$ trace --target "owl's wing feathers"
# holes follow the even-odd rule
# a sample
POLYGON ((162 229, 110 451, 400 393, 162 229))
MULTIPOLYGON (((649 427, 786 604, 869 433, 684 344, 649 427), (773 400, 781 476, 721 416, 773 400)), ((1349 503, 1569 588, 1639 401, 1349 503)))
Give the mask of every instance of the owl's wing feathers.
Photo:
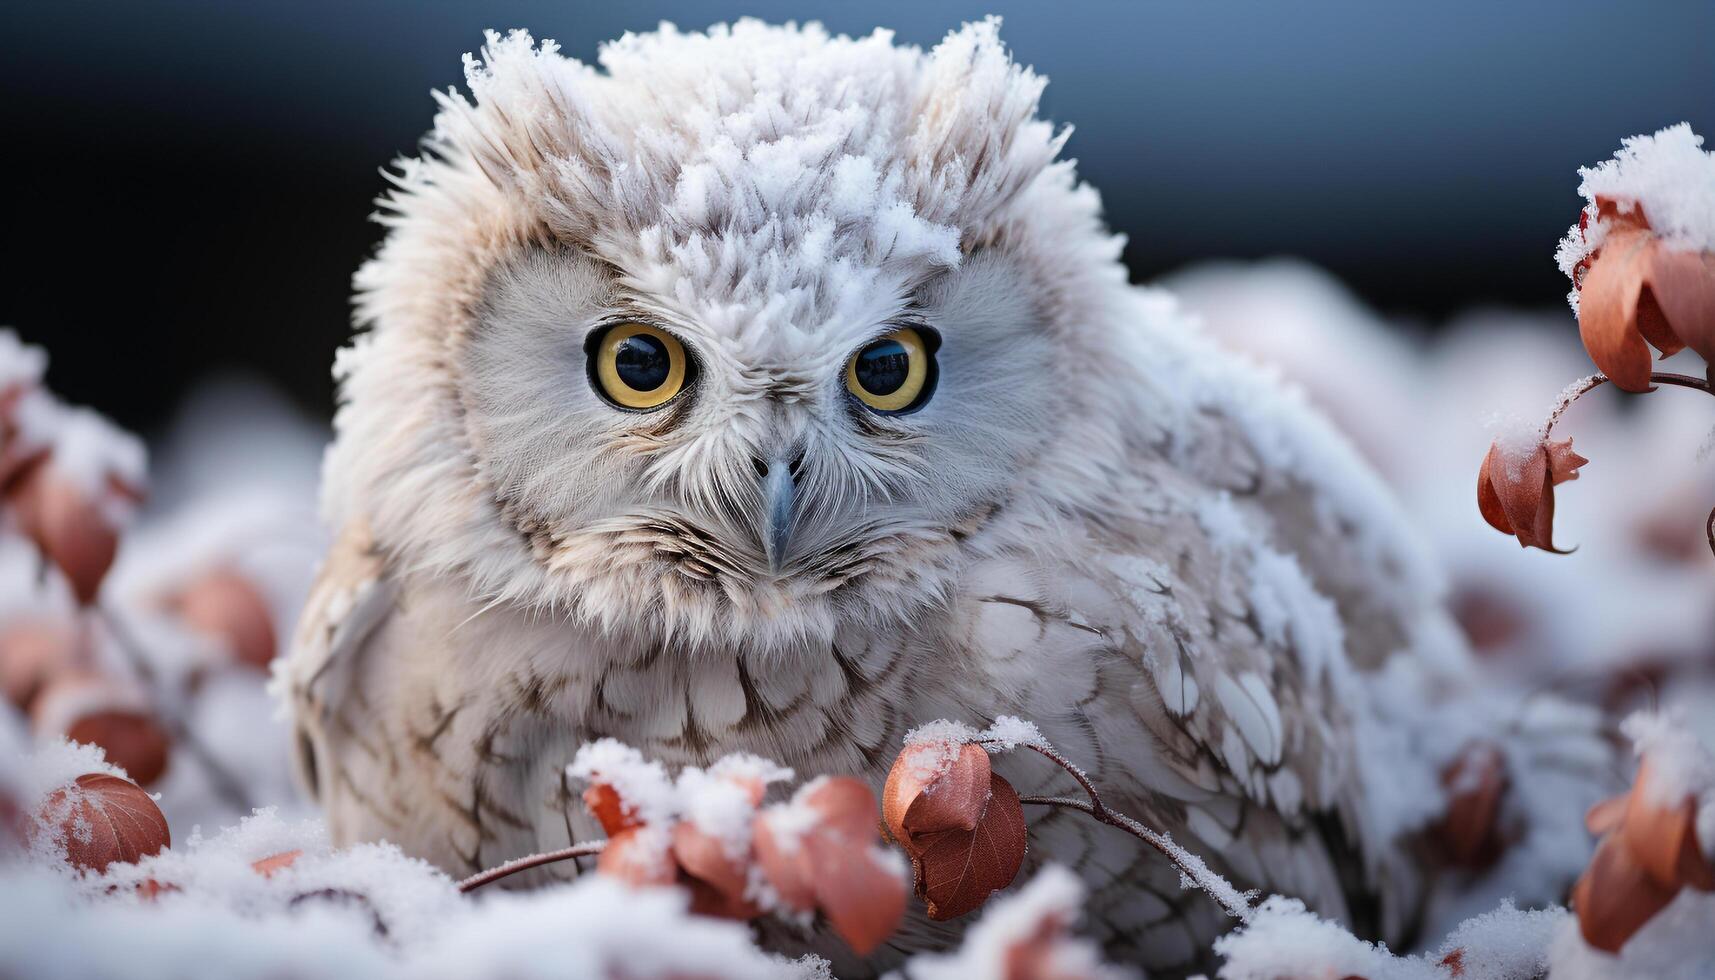
POLYGON ((1118 803, 1168 829, 1239 885, 1301 897, 1312 907, 1391 938, 1410 926, 1423 882, 1395 827, 1374 818, 1374 794, 1436 792, 1434 764, 1422 758, 1386 759, 1395 786, 1375 786, 1377 745, 1366 748, 1369 675, 1446 625, 1434 592, 1405 579, 1418 570, 1367 559, 1338 509, 1322 505, 1325 488, 1261 467, 1231 420, 1204 413, 1200 445, 1225 447, 1190 464, 1157 456, 1117 480, 1100 510, 1055 530, 1082 538, 1048 561, 1014 552, 974 576, 966 636, 989 677, 1073 757, 1085 759, 1118 803), (1024 629, 1018 611, 1028 609, 1036 628, 1024 629))
POLYGON ((296 728, 293 744, 294 764, 302 785, 316 798, 325 799, 325 786, 334 773, 325 770, 338 762, 317 751, 346 708, 346 696, 357 689, 353 678, 370 639, 394 609, 398 592, 397 582, 387 575, 384 561, 362 522, 352 522, 343 529, 328 552, 301 615, 289 656, 284 662, 280 677, 296 728))

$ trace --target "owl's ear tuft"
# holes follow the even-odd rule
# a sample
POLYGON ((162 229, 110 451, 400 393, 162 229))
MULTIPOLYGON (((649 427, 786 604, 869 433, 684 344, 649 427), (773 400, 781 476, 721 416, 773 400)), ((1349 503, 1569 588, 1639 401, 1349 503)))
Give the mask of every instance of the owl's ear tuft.
POLYGON ((999 38, 1000 18, 992 16, 954 30, 930 52, 914 107, 916 124, 908 138, 906 163, 916 190, 918 214, 960 227, 968 239, 978 232, 1053 162, 1071 133, 1070 126, 1056 133, 1051 124, 1036 117, 1046 78, 1015 62, 999 38))
POLYGON ((515 30, 504 36, 489 30, 480 55, 464 55, 467 96, 454 90, 433 93, 440 107, 427 149, 454 164, 468 163, 498 188, 548 209, 543 216, 555 230, 581 239, 587 229, 576 227, 589 215, 602 213, 609 204, 615 175, 622 170, 626 151, 599 125, 593 93, 606 80, 594 69, 561 54, 555 41, 545 39, 538 45, 527 31, 515 30))

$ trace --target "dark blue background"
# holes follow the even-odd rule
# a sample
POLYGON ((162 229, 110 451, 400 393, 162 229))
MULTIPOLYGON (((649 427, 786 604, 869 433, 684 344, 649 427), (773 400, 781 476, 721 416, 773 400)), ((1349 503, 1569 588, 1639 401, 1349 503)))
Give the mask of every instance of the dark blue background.
POLYGON ((0 124, 6 216, 0 283, 0 321, 53 348, 53 385, 138 427, 159 421, 187 382, 213 367, 245 364, 274 376, 315 412, 328 408, 330 354, 348 331, 348 276, 377 238, 365 218, 382 183, 376 168, 412 146, 431 121, 430 88, 460 82, 459 54, 479 46, 481 28, 523 26, 586 58, 601 40, 669 18, 687 29, 741 15, 821 20, 839 33, 891 26, 905 42, 932 44, 957 22, 997 11, 1016 56, 1049 76, 1046 114, 1078 126, 1069 151, 1104 195, 1113 224, 1132 238, 1126 257, 1139 280, 1206 257, 1295 253, 1327 266, 1388 312, 1435 317, 1478 302, 1553 307, 1566 289, 1550 253, 1577 208, 1575 167, 1610 155, 1621 137, 1687 119, 1701 132, 1715 131, 1715 3, 1565 0, 1394 3, 1346 2, 925 3, 921 2, 349 3, 297 0, 12 3, 0 10, 0 124))

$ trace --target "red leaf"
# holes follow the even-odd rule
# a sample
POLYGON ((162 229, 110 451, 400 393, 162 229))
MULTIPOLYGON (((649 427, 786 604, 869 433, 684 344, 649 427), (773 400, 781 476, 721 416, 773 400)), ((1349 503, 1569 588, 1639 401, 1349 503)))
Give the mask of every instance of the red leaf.
POLYGON ((745 899, 747 876, 746 862, 733 857, 724 843, 688 821, 681 821, 672 828, 672 852, 680 868, 693 879, 693 912, 749 920, 761 911, 745 899))
POLYGON ((1644 308, 1645 315, 1640 319, 1640 299, 1644 294, 1654 256, 1659 246, 1651 231, 1636 229, 1613 229, 1581 279, 1578 316, 1581 338, 1593 362, 1618 386, 1632 392, 1650 391, 1651 355, 1646 343, 1646 334, 1666 356, 1683 347, 1650 308, 1654 299, 1644 308))
POLYGON ((989 789, 990 761, 983 747, 975 744, 919 743, 907 746, 894 761, 883 792, 883 817, 891 836, 909 851, 914 851, 913 836, 950 830, 972 830, 986 807, 989 789))
POLYGON ((50 825, 63 840, 68 862, 79 869, 101 872, 114 862, 133 863, 170 846, 170 832, 164 816, 149 795, 134 783, 101 772, 77 776, 74 790, 58 789, 41 804, 37 826, 50 825))
POLYGON ((1026 827, 1018 796, 1008 782, 997 774, 991 774, 989 801, 980 821, 972 831, 950 830, 920 837, 921 849, 915 860, 917 892, 927 904, 929 917, 941 921, 961 916, 981 906, 991 893, 1010 884, 1017 875, 1026 852, 1026 827))
POLYGON ((1448 953, 1439 961, 1439 965, 1447 968, 1452 977, 1463 977, 1465 972, 1464 963, 1465 952, 1463 947, 1457 947, 1448 953))
POLYGON ((1672 900, 1679 889, 1664 889, 1637 863, 1620 835, 1606 837, 1598 846, 1590 865, 1574 886, 1572 900, 1584 939, 1590 946, 1616 954, 1629 938, 1672 900))
POLYGON ((624 831, 641 825, 641 821, 631 812, 611 785, 603 783, 594 783, 583 792, 583 799, 586 807, 602 826, 604 831, 610 838, 624 831))
POLYGON ((264 597, 251 581, 231 569, 216 569, 193 581, 169 599, 169 603, 191 629, 222 641, 238 662, 266 671, 276 652, 276 640, 272 614, 264 597))
POLYGON ((79 603, 87 606, 93 601, 116 555, 118 535, 96 500, 83 492, 73 481, 56 472, 50 456, 29 467, 10 489, 9 498, 20 527, 47 559, 62 571, 79 603))
POLYGON ((276 872, 291 867, 302 854, 301 850, 295 849, 264 857, 252 863, 253 870, 266 878, 271 878, 276 872))
POLYGON ((1449 860, 1456 866, 1475 868, 1487 867, 1498 858, 1501 848, 1498 821, 1500 805, 1508 784, 1503 758, 1493 745, 1475 744, 1468 747, 1442 775, 1442 784, 1452 792, 1446 813, 1436 829, 1436 836, 1449 860))
POLYGON ((818 830, 840 834, 855 842, 867 843, 879 839, 876 798, 869 786, 860 780, 850 777, 824 777, 807 787, 802 802, 818 814, 818 830))
POLYGON ((153 785, 167 770, 171 742, 166 730, 149 715, 128 710, 98 710, 78 718, 67 727, 64 733, 71 741, 96 745, 102 748, 108 762, 124 770, 128 776, 142 786, 153 785))
POLYGON ((1708 361, 1715 362, 1715 254, 1667 245, 1655 234, 1638 206, 1621 215, 1614 201, 1599 201, 1600 219, 1609 230, 1599 250, 1587 259, 1575 281, 1579 291, 1580 335, 1593 361, 1617 386, 1636 393, 1650 390, 1651 356, 1646 342, 1666 357, 1689 345, 1708 361))
POLYGON ((784 810, 776 809, 758 813, 753 820, 753 845, 758 865, 784 906, 795 912, 808 912, 815 906, 814 880, 808 849, 804 847, 802 836, 783 834, 772 824, 784 810))
POLYGON ((1577 469, 1589 461, 1572 451, 1570 439, 1558 442, 1544 440, 1523 454, 1504 452, 1498 442, 1492 445, 1480 468, 1478 483, 1478 503, 1485 520, 1502 533, 1514 535, 1523 547, 1536 547, 1561 554, 1551 541, 1554 509, 1553 486, 1578 478, 1577 469))
POLYGON ((0 633, 0 690, 8 701, 20 708, 26 709, 54 675, 80 660, 80 647, 77 634, 69 623, 32 621, 15 623, 0 633))
POLYGON ((1585 819, 1586 829, 1594 836, 1602 836, 1619 827, 1622 820, 1629 801, 1629 794, 1622 794, 1594 804, 1587 812, 1585 819))
POLYGON ((665 885, 676 883, 678 876, 678 869, 672 858, 669 839, 665 833, 653 827, 633 826, 612 834, 597 860, 596 867, 599 872, 613 876, 634 886, 665 885))
POLYGON ((815 870, 814 887, 816 902, 833 928, 858 955, 867 955, 896 930, 906 908, 907 886, 902 876, 879 859, 874 845, 826 833, 811 833, 805 841, 811 865, 815 870))
POLYGON ((1635 861, 1663 888, 1675 889, 1687 885, 1702 891, 1715 890, 1715 871, 1703 853, 1696 834, 1696 802, 1689 794, 1673 805, 1663 806, 1654 801, 1647 785, 1652 771, 1647 756, 1640 767, 1616 836, 1625 843, 1635 861))

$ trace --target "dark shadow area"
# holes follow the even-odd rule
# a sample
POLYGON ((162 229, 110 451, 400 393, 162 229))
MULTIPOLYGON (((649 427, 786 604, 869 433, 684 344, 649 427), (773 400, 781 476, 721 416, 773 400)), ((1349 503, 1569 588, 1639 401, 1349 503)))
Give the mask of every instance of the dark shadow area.
POLYGON ((1131 236, 1126 259, 1140 281, 1208 257, 1296 254, 1327 267, 1386 312, 1433 318, 1481 302, 1553 308, 1567 287, 1552 262, 1553 245, 1578 210, 1576 166, 1610 156, 1621 137, 1687 119, 1701 132, 1715 126, 1715 4, 1532 0, 1385 6, 1357 2, 1275 5, 1176 3, 716 3, 335 3, 320 0, 226 4, 10 3, 0 15, 6 217, 0 320, 53 352, 52 385, 72 401, 96 404, 122 424, 147 429, 162 421, 188 383, 216 367, 246 366, 270 375, 317 415, 330 410, 332 352, 349 333, 348 278, 379 236, 366 218, 383 183, 376 169, 413 146, 433 115, 428 89, 462 83, 459 56, 481 44, 481 28, 525 26, 590 59, 599 41, 667 19, 689 28, 742 15, 821 20, 842 33, 891 26, 905 42, 930 45, 960 20, 998 11, 1016 56, 1050 77, 1046 113, 1078 127, 1068 150, 1105 197, 1113 226, 1131 236))

